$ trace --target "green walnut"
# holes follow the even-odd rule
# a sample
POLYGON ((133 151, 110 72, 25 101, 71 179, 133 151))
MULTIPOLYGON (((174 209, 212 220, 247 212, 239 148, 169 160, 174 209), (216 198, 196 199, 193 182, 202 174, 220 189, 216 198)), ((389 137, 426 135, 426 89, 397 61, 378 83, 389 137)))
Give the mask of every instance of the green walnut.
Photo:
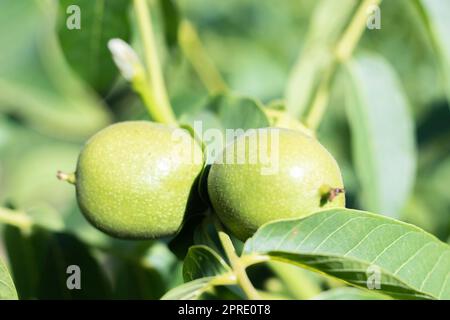
POLYGON ((94 226, 108 234, 119 238, 140 239, 154 238, 171 235, 177 232, 182 223, 190 195, 196 180, 203 166, 203 156, 201 148, 192 138, 186 130, 146 121, 130 121, 112 125, 95 134, 86 144, 80 154, 74 179, 79 207, 85 216, 94 226))
POLYGON ((332 155, 314 138, 296 130, 277 128, 265 128, 252 131, 236 139, 224 149, 222 157, 218 157, 211 167, 208 178, 208 192, 212 206, 223 223, 235 236, 242 240, 248 239, 262 225, 273 220, 304 217, 322 209, 345 206, 343 183, 339 167, 332 155))

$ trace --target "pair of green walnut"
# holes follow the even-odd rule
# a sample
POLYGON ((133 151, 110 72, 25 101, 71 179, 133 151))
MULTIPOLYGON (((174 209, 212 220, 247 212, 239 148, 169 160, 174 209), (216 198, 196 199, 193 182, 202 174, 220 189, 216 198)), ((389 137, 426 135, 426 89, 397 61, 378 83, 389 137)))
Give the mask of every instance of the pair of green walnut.
MULTIPOLYGON (((79 157, 76 172, 72 182, 76 185, 77 200, 83 214, 95 227, 115 237, 134 239, 154 238, 173 235, 181 228, 189 201, 198 190, 196 182, 204 166, 202 148, 191 136, 187 130, 147 121, 131 121, 111 125, 93 136, 85 145, 79 157)), ((315 138, 302 131, 269 127, 255 130, 237 138, 223 150, 223 160, 246 140, 256 134, 260 139, 278 131, 276 151, 271 143, 264 144, 269 156, 277 152, 274 172, 266 172, 268 164, 258 160, 250 163, 247 158, 243 163, 214 162, 207 175, 207 188, 211 206, 224 225, 239 239, 244 240, 251 236, 262 224, 279 219, 302 217, 324 208, 345 206, 345 196, 339 193, 344 189, 339 168, 334 158, 315 138)))

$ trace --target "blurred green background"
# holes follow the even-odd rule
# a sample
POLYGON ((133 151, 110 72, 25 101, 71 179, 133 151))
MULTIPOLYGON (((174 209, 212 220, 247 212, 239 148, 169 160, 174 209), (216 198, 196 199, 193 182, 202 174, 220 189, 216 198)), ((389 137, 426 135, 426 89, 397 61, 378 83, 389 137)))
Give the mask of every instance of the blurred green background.
MULTIPOLYGON (((81 146, 92 134, 113 122, 135 119, 149 119, 140 98, 120 76, 107 48, 107 41, 112 38, 120 38, 132 44, 140 52, 140 43, 131 1, 121 0, 100 1, 1 0, 0 6, 0 140, 0 212, 28 217, 35 227, 31 231, 23 226, 4 223, 0 214, 0 257, 7 261, 21 298, 142 298, 157 299, 170 288, 182 283, 181 263, 167 245, 170 239, 154 241, 125 241, 113 239, 97 231, 86 222, 77 208, 73 186, 57 181, 56 170, 73 172, 81 146), (66 265, 77 264, 84 270, 83 290, 67 291, 66 286, 66 265), (77 4, 81 9, 81 30, 67 30, 67 6, 77 4)), ((366 30, 355 52, 355 57, 348 69, 337 72, 330 90, 330 103, 316 137, 334 154, 343 171, 348 207, 372 210, 418 225, 445 242, 450 242, 450 88, 450 37, 444 33, 450 30, 450 8, 446 0, 426 1, 395 0, 382 2, 381 30, 366 30)), ((341 34, 360 1, 270 0, 158 0, 150 1, 167 88, 176 114, 181 119, 204 119, 211 127, 221 120, 203 110, 210 100, 208 91, 179 44, 178 24, 187 18, 196 28, 206 51, 232 92, 258 100, 266 106, 276 99, 287 97, 285 107, 301 119, 303 104, 308 105, 327 64, 323 58, 341 34)), ((275 274, 265 266, 250 270, 257 286, 285 298, 309 298, 322 290, 341 285, 304 271, 288 271, 301 273, 311 281, 312 289, 306 293, 295 287, 295 280, 275 274)), ((215 292, 215 297, 227 298, 230 292, 215 292)))

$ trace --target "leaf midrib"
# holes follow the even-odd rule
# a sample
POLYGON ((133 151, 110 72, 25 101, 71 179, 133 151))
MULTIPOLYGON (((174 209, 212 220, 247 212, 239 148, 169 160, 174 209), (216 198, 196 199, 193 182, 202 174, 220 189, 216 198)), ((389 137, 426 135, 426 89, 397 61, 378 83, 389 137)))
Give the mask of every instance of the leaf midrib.
MULTIPOLYGON (((277 251, 270 251, 266 253, 272 260, 274 260, 286 263, 290 263, 293 264, 291 260, 281 258, 277 255, 273 255, 273 253, 277 253, 290 255, 303 256, 309 256, 313 257, 322 256, 337 258, 336 261, 348 260, 352 262, 368 265, 371 265, 365 261, 353 257, 349 258, 342 258, 342 256, 331 254, 326 253, 322 254, 294 253, 286 251, 279 250, 277 251)), ((376 266, 379 267, 382 273, 397 280, 401 285, 400 287, 406 289, 410 291, 416 291, 416 293, 410 295, 421 297, 421 296, 428 297, 434 299, 440 299, 431 293, 422 291, 413 286, 407 284, 402 280, 377 264, 376 266), (425 294, 420 294, 422 292, 425 294)), ((315 268, 310 265, 297 262, 295 263, 306 269, 333 277, 354 286, 354 283, 348 281, 344 278, 339 278, 335 276, 328 274, 324 272, 319 269, 315 268)), ((404 294, 406 293, 396 293, 398 294, 404 294)), ((383 291, 384 292, 390 292, 388 291, 383 291)), ((393 294, 396 294, 394 291, 393 294)))
MULTIPOLYGON (((378 215, 368 212, 364 212, 365 216, 364 218, 376 218, 386 220, 386 222, 379 225, 374 228, 367 234, 352 248, 347 251, 347 253, 340 255, 324 251, 319 254, 314 254, 300 251, 296 252, 292 252, 278 249, 265 252, 268 256, 273 257, 273 253, 277 252, 289 255, 299 255, 316 257, 320 256, 336 258, 340 261, 345 260, 367 265, 372 265, 375 260, 371 262, 363 260, 353 256, 349 256, 348 253, 355 249, 355 248, 375 230, 385 225, 402 226, 408 230, 399 237, 402 237, 411 233, 416 232, 426 236, 427 245, 436 241, 436 245, 437 245, 443 248, 445 246, 440 246, 440 241, 433 234, 425 233, 421 229, 414 225, 385 216, 381 217, 378 215)), ((437 263, 443 257, 440 257, 430 272, 426 275, 419 288, 410 284, 406 284, 404 280, 381 266, 377 265, 382 271, 386 275, 395 279, 405 287, 410 290, 413 290, 419 293, 422 292, 434 299, 439 299, 441 296, 448 279, 448 272, 437 297, 435 294, 428 291, 423 291, 423 286, 434 271, 437 263)), ((246 245, 244 249, 244 253, 258 253, 257 249, 253 245, 253 237, 246 245)), ((344 224, 354 219, 351 215, 358 216, 361 212, 357 210, 343 209, 342 212, 349 216, 349 219, 344 224)), ((340 210, 332 209, 317 212, 323 214, 328 211, 330 212, 337 211, 323 219, 319 224, 319 225, 339 213, 340 210)), ((274 223, 273 221, 262 226, 261 229, 269 227, 273 229, 268 231, 268 233, 272 232, 274 227, 270 225, 274 223)), ((444 256, 450 252, 450 249, 444 248, 444 249, 440 256, 444 256)), ((295 229, 305 219, 300 219, 299 223, 291 227, 291 231, 295 229)), ((300 263, 303 267, 311 269, 321 272, 320 270, 300 263)), ((285 221, 296 220, 298 219, 286 219, 278 221, 285 221)), ((398 240, 396 238, 391 244, 398 240)), ((313 231, 317 229, 317 225, 313 230, 313 231)), ((382 253, 386 251, 386 247, 382 252, 382 253)), ((381 255, 378 253, 377 258, 381 255)), ((280 243, 278 247, 282 244, 280 243)))

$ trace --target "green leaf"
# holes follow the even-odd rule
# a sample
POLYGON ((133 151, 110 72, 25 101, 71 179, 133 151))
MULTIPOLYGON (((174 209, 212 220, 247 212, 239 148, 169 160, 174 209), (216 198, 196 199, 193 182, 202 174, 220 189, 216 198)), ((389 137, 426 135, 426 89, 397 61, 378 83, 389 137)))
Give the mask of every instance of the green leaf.
POLYGON ((286 90, 286 106, 288 111, 296 117, 302 116, 309 107, 316 90, 325 70, 329 67, 333 60, 333 50, 339 38, 349 21, 355 8, 358 3, 356 0, 345 0, 341 1, 329 0, 321 0, 317 6, 314 12, 304 46, 290 76, 286 90))
MULTIPOLYGON (((178 260, 176 256, 170 251, 168 247, 164 242, 160 241, 154 241, 148 248, 145 244, 143 247, 140 251, 139 258, 140 262, 146 266, 150 266, 159 272, 165 282, 169 286, 173 286, 177 285, 183 281, 182 276, 181 267, 182 269, 182 262, 178 260)), ((137 248, 142 247, 139 241, 137 248)), ((147 241, 143 241, 144 245, 147 241)), ((121 248, 116 248, 119 250, 121 248)))
POLYGON ((421 14, 415 5, 417 0, 399 0, 395 1, 385 1, 381 2, 382 20, 382 30, 367 30, 358 46, 372 52, 376 52, 386 58, 396 70, 411 104, 415 115, 419 120, 432 109, 429 104, 443 97, 444 89, 442 85, 437 85, 439 69, 433 44, 421 14), (392 30, 396 32, 383 32, 383 30, 392 30), (415 54, 407 54, 412 52, 415 54))
POLYGON ((128 20, 128 7, 130 3, 128 0, 116 0, 112 1, 100 0, 93 1, 89 0, 61 0, 59 3, 59 38, 65 55, 69 63, 76 72, 95 89, 100 92, 105 93, 112 85, 118 73, 107 46, 108 41, 112 38, 120 38, 128 42, 130 32, 130 28, 128 20), (77 5, 80 9, 81 22, 80 29, 69 29, 65 23, 74 13, 66 13, 66 10, 72 5, 77 5))
POLYGON ((206 278, 200 278, 186 283, 171 290, 164 295, 160 300, 194 300, 200 297, 204 293, 212 288, 213 288, 213 282, 216 277, 208 277, 206 278))
POLYGON ((209 247, 202 245, 197 245, 190 248, 185 258, 183 266, 183 276, 186 283, 171 290, 164 295, 161 299, 164 300, 192 300, 200 298, 202 295, 211 290, 216 286, 229 285, 235 284, 236 280, 230 268, 220 256, 209 247))
POLYGON ((49 240, 49 246, 45 256, 45 260, 38 288, 38 295, 40 299, 104 299, 109 297, 111 293, 110 285, 103 270, 86 245, 73 236, 67 234, 55 233, 49 240), (81 290, 69 290, 66 283, 68 278, 67 269, 71 265, 75 265, 80 267, 81 273, 81 290))
POLYGON ((373 55, 359 55, 347 64, 348 77, 347 84, 347 113, 351 128, 352 150, 357 175, 360 181, 362 192, 361 201, 364 209, 385 214, 393 217, 397 217, 409 195, 414 182, 416 163, 415 135, 413 122, 410 112, 410 107, 401 85, 391 66, 379 56, 373 55))
POLYGON ((206 246, 200 245, 196 245, 191 247, 188 252, 187 256, 185 258, 183 266, 183 277, 186 282, 194 280, 200 278, 213 277, 218 275, 222 275, 231 272, 231 269, 219 255, 213 250, 206 246))
POLYGON ((226 143, 234 139, 238 135, 249 129, 266 127, 270 126, 270 122, 263 109, 263 105, 258 101, 254 99, 233 94, 219 94, 211 98, 197 114, 182 116, 182 121, 187 122, 193 129, 198 138, 201 139, 206 146, 207 160, 207 164, 211 162, 223 148, 226 143), (227 131, 227 129, 232 129, 236 130, 235 132, 227 131), (216 135, 212 130, 216 130, 220 136, 216 135), (222 138, 227 139, 224 142, 222 138))
POLYGON ((208 216, 198 225, 193 235, 194 244, 199 245, 203 245, 208 247, 212 249, 222 257, 226 256, 221 244, 216 230, 214 226, 213 218, 210 216, 208 216))
POLYGON ((67 212, 71 201, 75 199, 75 191, 73 186, 61 184, 55 177, 56 171, 61 170, 67 172, 73 172, 76 167, 76 163, 80 148, 78 145, 55 143, 49 140, 45 140, 41 142, 34 141, 29 144, 25 141, 22 148, 5 166, 5 172, 2 176, 3 183, 5 184, 5 191, 0 196, 0 200, 5 200, 13 204, 18 209, 27 211, 37 206, 50 206, 59 211, 59 214, 67 212))
POLYGON ((197 214, 195 215, 191 215, 186 218, 180 230, 173 239, 169 242, 168 246, 171 251, 182 261, 186 255, 188 251, 190 246, 194 243, 194 234, 198 225, 201 224, 204 217, 202 214, 197 214))
POLYGON ((312 300, 384 300, 388 299, 388 297, 376 293, 376 292, 365 290, 361 290, 356 288, 346 287, 338 288, 328 290, 321 293, 314 297, 312 300))
POLYGON ((317 295, 321 292, 321 280, 320 275, 307 270, 305 270, 289 264, 272 261, 268 263, 268 265, 286 289, 288 295, 297 300, 303 300, 311 298, 317 295))
POLYGON ((22 2, 10 0, 0 2, 0 38, 11 45, 5 46, 0 52, 0 112, 12 114, 41 132, 67 140, 83 139, 109 123, 110 115, 104 107, 72 72, 65 62, 54 33, 55 11, 55 2, 30 1, 22 2))
POLYGON ((103 270, 86 245, 73 236, 62 233, 54 233, 39 229, 35 229, 32 233, 28 235, 13 227, 7 227, 4 237, 13 276, 16 282, 19 295, 21 299, 99 299, 110 297, 111 291, 110 285, 103 270), (69 290, 67 286, 67 280, 69 276, 66 269, 71 265, 76 265, 80 267, 81 273, 81 290, 69 290))
POLYGON ((217 128, 225 132, 226 129, 241 129, 245 130, 255 128, 268 127, 270 123, 263 109, 263 105, 258 101, 254 99, 234 94, 220 94, 210 98, 196 114, 187 115, 183 115, 182 121, 186 122, 199 134, 198 129, 202 129, 217 128), (195 121, 201 121, 203 127, 195 126, 195 121))
POLYGON ((47 251, 48 239, 48 234, 40 230, 36 230, 32 233, 27 235, 23 233, 20 229, 10 226, 6 226, 3 233, 4 242, 10 263, 12 273, 16 286, 19 297, 21 300, 38 298, 38 286, 41 276, 41 271, 45 261, 45 252, 47 251))
POLYGON ((169 246, 170 250, 180 259, 183 261, 188 252, 190 247, 194 245, 199 245, 208 247, 216 252, 221 256, 225 256, 216 231, 212 222, 211 217, 204 214, 199 214, 195 215, 192 215, 188 217, 178 234, 170 241, 169 246))
MULTIPOLYGON (((199 278, 192 281, 187 282, 171 290, 164 295, 160 300, 195 300, 201 298, 205 294, 211 293, 214 294, 214 291, 222 286, 234 285, 236 281, 234 277, 229 275, 222 275, 224 276, 207 277, 199 278)), ((234 291, 227 290, 229 295, 231 291, 235 298, 236 296, 234 291)))
POLYGON ((443 0, 416 0, 415 2, 423 18, 429 32, 432 41, 440 62, 442 74, 447 95, 447 98, 450 102, 450 36, 449 32, 450 28, 450 2, 443 0))
POLYGON ((262 104, 258 101, 254 99, 233 94, 224 94, 213 97, 207 105, 205 109, 210 110, 216 114, 220 120, 223 129, 243 129, 245 130, 253 128, 259 128, 269 126, 270 122, 264 112, 262 104))
POLYGON ((174 0, 161 0, 159 1, 161 9, 163 16, 164 28, 164 32, 165 40, 169 48, 173 48, 173 47, 177 46, 178 40, 178 30, 180 22, 180 16, 179 11, 174 0))
POLYGON ((0 258, 0 300, 17 300, 17 293, 14 284, 10 275, 6 267, 6 266, 0 258))
POLYGON ((166 285, 160 273, 155 269, 151 267, 140 265, 136 263, 128 262, 124 261, 117 270, 114 275, 114 299, 159 299, 166 290, 166 285))
POLYGON ((248 255, 252 254, 267 255, 272 259, 299 265, 338 278, 356 286, 368 288, 368 284, 377 285, 373 280, 379 280, 379 292, 398 298, 423 299, 450 299, 450 247, 419 228, 396 220, 367 212, 347 209, 332 209, 318 212, 305 218, 279 221, 264 225, 245 244, 244 253, 248 255))

